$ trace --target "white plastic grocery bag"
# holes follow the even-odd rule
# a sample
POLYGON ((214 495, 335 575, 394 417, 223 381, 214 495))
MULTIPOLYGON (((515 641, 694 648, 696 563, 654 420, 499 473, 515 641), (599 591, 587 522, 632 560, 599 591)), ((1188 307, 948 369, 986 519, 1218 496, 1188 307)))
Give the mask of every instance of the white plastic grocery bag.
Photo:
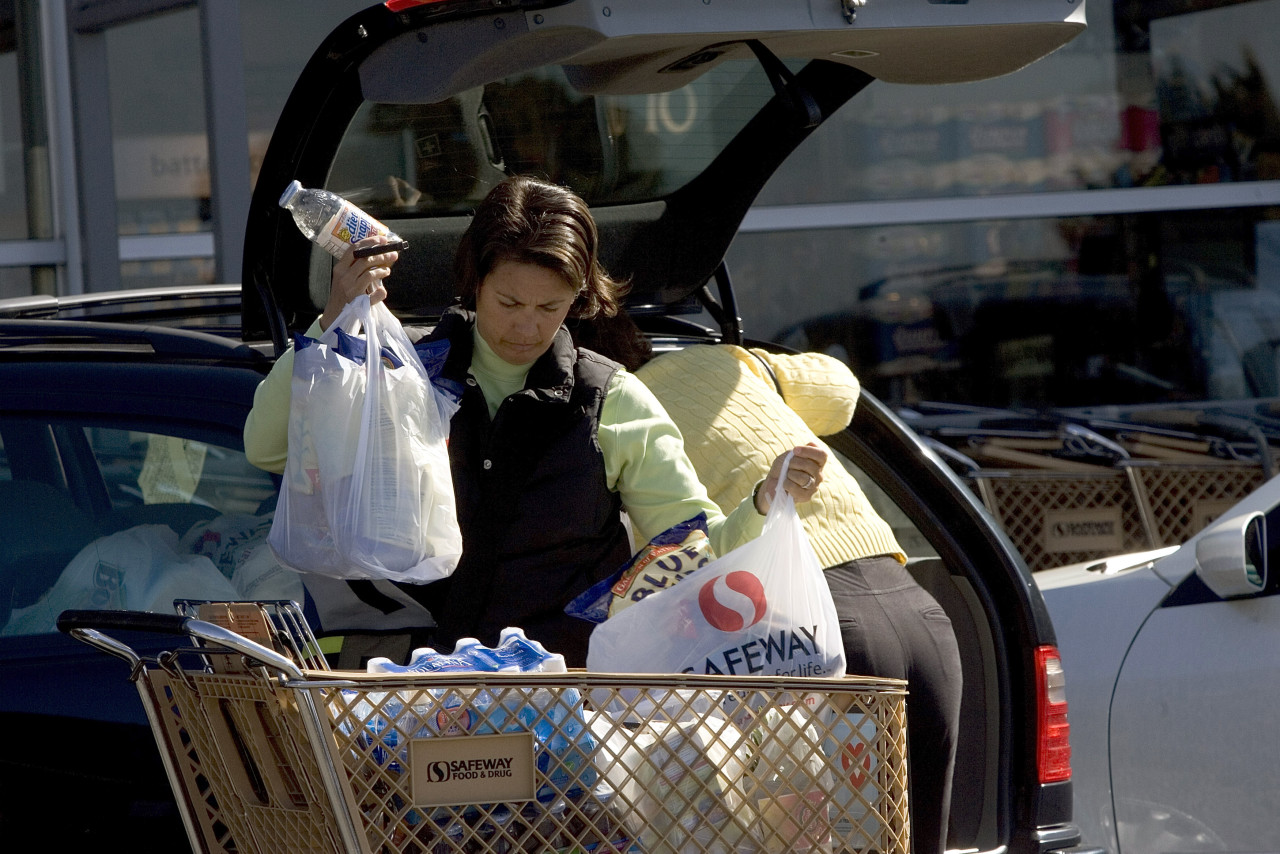
POLYGON ((821 568, 790 495, 778 488, 760 536, 690 574, 679 583, 648 596, 596 626, 590 637, 586 668, 591 671, 625 673, 701 673, 738 675, 841 676, 845 674, 845 660, 834 603, 821 568))
POLYGON ((437 391, 397 318, 382 304, 372 305, 365 294, 350 303, 320 339, 296 338, 286 466, 278 504, 268 541, 281 562, 299 571, 350 579, 387 579, 423 583, 448 577, 456 566, 462 550, 447 450, 449 419, 457 406, 437 391))
POLYGON ((208 558, 180 546, 178 536, 168 525, 150 524, 135 526, 97 539, 89 543, 68 563, 51 589, 31 606, 15 609, 0 633, 7 636, 54 632, 58 614, 67 609, 124 609, 144 611, 172 612, 174 598, 232 600, 244 598, 224 573, 208 558))

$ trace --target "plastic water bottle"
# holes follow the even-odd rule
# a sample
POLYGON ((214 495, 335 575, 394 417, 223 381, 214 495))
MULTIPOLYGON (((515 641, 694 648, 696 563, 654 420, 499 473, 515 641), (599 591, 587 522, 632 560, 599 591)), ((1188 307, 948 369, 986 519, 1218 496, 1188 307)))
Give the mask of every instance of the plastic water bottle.
POLYGON ((367 663, 366 668, 368 673, 402 674, 419 673, 460 672, 473 672, 477 670, 471 662, 459 657, 443 654, 429 647, 414 649, 409 664, 401 666, 384 657, 371 658, 367 663))
POLYGON ((279 205, 290 211, 297 226, 305 236, 337 258, 342 259, 354 243, 372 235, 384 235, 388 243, 401 239, 385 225, 342 197, 330 191, 303 187, 299 181, 293 180, 280 197, 279 205))
POLYGON ((485 664, 476 668, 500 671, 513 670, 520 672, 543 672, 568 673, 564 655, 549 652, 537 641, 527 638, 523 630, 517 627, 507 627, 501 632, 499 644, 491 649, 478 644, 465 650, 461 649, 455 651, 455 655, 462 655, 485 664))
POLYGON ((413 650, 407 665, 399 665, 384 657, 370 659, 366 668, 371 673, 482 672, 542 672, 567 673, 567 667, 563 655, 549 652, 538 641, 528 639, 521 628, 509 627, 501 631, 499 644, 495 647, 487 647, 474 638, 466 637, 458 639, 452 654, 443 654, 428 646, 413 650))

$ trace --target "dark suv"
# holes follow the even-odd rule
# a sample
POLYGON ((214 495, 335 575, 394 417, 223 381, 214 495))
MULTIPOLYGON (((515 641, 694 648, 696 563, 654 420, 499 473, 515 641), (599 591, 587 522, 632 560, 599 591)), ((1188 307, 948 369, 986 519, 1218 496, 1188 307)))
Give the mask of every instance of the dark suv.
MULTIPOLYGON (((956 3, 843 0, 644 0, 390 0, 349 18, 316 50, 285 107, 261 169, 247 224, 243 285, 14 301, 0 308, 0 719, 9 735, 0 746, 0 837, 30 844, 126 840, 135 849, 181 848, 185 840, 143 712, 122 665, 55 632, 53 619, 62 608, 113 607, 166 611, 174 598, 294 598, 304 603, 320 635, 344 637, 342 655, 402 641, 414 624, 404 603, 370 594, 387 612, 376 637, 327 601, 330 588, 275 567, 265 543, 278 481, 245 462, 240 434, 257 384, 288 340, 314 320, 328 293, 330 258, 306 241, 276 201, 290 180, 339 191, 410 241, 394 270, 390 306, 408 324, 430 326, 452 298, 452 250, 476 202, 504 175, 531 172, 570 186, 591 204, 602 229, 608 269, 632 282, 627 309, 660 349, 700 342, 752 343, 739 319, 724 253, 762 185, 813 130, 876 79, 938 85, 1010 73, 1064 44, 1084 28, 1083 5, 1051 0, 956 3)), ((949 848, 1036 854, 1080 845, 1073 823, 1065 702, 1053 629, 1027 567, 969 490, 923 441, 871 395, 864 394, 853 423, 827 441, 855 474, 912 557, 910 568, 946 609, 960 638, 965 686, 949 848)), ((155 638, 128 638, 145 651, 159 649, 155 638)))

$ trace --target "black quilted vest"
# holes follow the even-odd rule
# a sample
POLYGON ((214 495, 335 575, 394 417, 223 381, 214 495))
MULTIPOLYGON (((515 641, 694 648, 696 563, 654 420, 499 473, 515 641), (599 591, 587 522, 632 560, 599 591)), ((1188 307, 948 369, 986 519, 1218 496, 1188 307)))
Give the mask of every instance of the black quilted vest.
POLYGON ((606 487, 605 462, 596 436, 605 392, 619 365, 589 351, 578 351, 563 327, 551 347, 531 368, 524 389, 504 399, 492 420, 481 389, 469 375, 472 352, 472 315, 454 307, 445 314, 431 338, 448 337, 451 343, 443 374, 466 385, 461 404, 451 423, 449 451, 464 551, 453 577, 423 590, 440 626, 436 640, 442 652, 450 650, 456 638, 470 636, 492 646, 505 626, 517 626, 552 652, 563 653, 570 666, 584 666, 591 624, 563 613, 565 604, 592 584, 619 568, 630 556, 629 542, 620 518, 621 499, 606 487))

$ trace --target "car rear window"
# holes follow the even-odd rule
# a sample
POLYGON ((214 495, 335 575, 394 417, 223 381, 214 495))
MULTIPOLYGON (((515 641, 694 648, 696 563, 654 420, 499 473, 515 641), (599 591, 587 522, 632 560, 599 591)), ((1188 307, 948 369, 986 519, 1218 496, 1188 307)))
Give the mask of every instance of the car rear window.
POLYGON ((363 103, 348 128, 335 159, 327 186, 383 219, 469 213, 503 174, 533 174, 569 186, 592 205, 654 200, 670 194, 696 177, 775 93, 758 63, 743 60, 723 62, 685 87, 665 92, 594 96, 578 93, 561 67, 552 66, 494 82, 434 104, 363 103))

